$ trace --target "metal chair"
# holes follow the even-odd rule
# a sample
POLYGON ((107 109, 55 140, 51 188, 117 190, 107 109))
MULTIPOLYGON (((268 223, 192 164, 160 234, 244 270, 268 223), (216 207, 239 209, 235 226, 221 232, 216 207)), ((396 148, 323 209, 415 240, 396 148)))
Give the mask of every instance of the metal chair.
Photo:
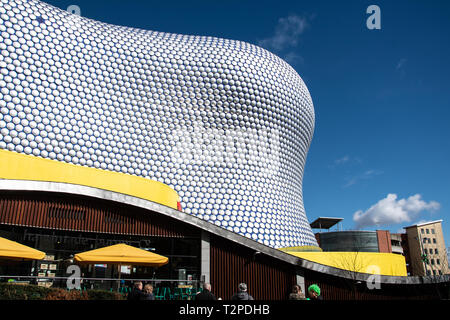
POLYGON ((160 287, 156 288, 155 300, 164 300, 166 295, 166 291, 167 289, 166 287, 158 288, 160 287))

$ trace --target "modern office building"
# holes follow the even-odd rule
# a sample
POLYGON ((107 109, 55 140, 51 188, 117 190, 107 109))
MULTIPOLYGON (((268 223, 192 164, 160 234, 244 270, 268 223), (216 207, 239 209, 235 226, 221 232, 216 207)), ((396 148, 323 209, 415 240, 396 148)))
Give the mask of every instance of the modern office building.
POLYGON ((361 230, 356 230, 344 231, 340 230, 336 231, 329 231, 334 226, 342 221, 342 218, 319 217, 311 223, 311 229, 320 229, 320 231, 314 234, 321 249, 326 252, 369 252, 390 253, 403 254, 403 249, 401 245, 401 235, 397 234, 392 234, 386 230, 367 231, 361 230), (323 229, 328 230, 323 232, 323 229))
POLYGON ((446 248, 442 231, 442 220, 428 222, 405 227, 406 233, 391 233, 387 230, 365 231, 361 230, 351 231, 327 231, 323 232, 322 229, 329 230, 332 227, 343 220, 342 218, 319 218, 311 223, 311 228, 321 230, 315 234, 316 238, 321 249, 325 252, 367 252, 394 253, 404 256, 408 276, 435 276, 444 275, 449 273, 448 260, 448 253, 446 248))
POLYGON ((450 273, 448 262, 448 255, 446 248, 442 230, 442 220, 438 220, 409 226, 405 227, 406 233, 405 239, 408 247, 407 256, 407 262, 408 272, 410 275, 423 276, 436 276, 450 273))

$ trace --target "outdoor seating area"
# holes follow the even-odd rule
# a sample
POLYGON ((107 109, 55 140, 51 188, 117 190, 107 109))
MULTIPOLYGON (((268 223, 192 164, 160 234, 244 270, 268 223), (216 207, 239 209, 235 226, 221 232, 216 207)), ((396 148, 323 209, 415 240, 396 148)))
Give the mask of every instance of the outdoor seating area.
MULTIPOLYGON (((160 287, 155 287, 154 292, 155 300, 195 300, 195 296, 202 291, 202 288, 197 288, 190 286, 170 287, 162 286, 160 287)), ((132 291, 132 286, 123 286, 119 288, 118 293, 126 298, 128 294, 132 291)), ((79 289, 71 289, 76 290, 85 291, 88 289, 84 287, 79 289)), ((116 291, 112 288, 108 291, 113 292, 116 291)))
MULTIPOLYGON (((80 277, 77 287, 70 287, 67 283, 69 277, 58 277, 52 276, 49 283, 48 278, 42 275, 36 276, 6 276, 0 275, 0 282, 6 282, 12 284, 25 284, 36 285, 40 287, 48 287, 59 288, 70 291, 76 290, 82 293, 89 290, 103 290, 107 292, 116 292, 125 299, 132 290, 134 281, 120 279, 121 274, 120 269, 122 265, 132 265, 151 266, 156 268, 168 263, 168 258, 157 254, 121 243, 110 246, 75 254, 73 260, 77 264, 81 266, 85 265, 104 264, 110 265, 117 269, 119 276, 115 279, 80 277)), ((191 300, 195 299, 196 294, 201 291, 195 281, 188 283, 180 281, 166 281, 159 279, 137 279, 139 281, 152 284, 154 288, 154 292, 155 300, 191 300)), ((8 260, 22 261, 41 260, 45 256, 44 252, 35 249, 4 238, 0 238, 0 258, 8 260)))

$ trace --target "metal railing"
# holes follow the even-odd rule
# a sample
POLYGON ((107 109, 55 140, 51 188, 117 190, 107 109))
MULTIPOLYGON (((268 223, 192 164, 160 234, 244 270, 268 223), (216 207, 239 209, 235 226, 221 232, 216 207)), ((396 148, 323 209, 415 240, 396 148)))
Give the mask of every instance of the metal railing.
POLYGON ((153 286, 153 293, 156 300, 192 300, 196 293, 200 291, 200 280, 161 279, 135 278, 131 279, 103 278, 75 277, 77 276, 64 277, 50 276, 29 276, 7 275, 0 275, 0 282, 20 285, 25 284, 36 285, 44 287, 59 288, 69 290, 102 290, 120 293, 126 296, 132 289, 135 282, 142 282, 143 285, 150 284, 153 286))

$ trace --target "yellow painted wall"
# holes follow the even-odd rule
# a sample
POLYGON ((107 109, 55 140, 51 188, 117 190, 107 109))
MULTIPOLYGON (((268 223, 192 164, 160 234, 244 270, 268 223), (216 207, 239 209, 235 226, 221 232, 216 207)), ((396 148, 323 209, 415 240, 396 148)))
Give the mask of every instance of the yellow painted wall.
POLYGON ((407 276, 406 265, 405 258, 401 255, 389 253, 359 252, 305 252, 282 250, 282 251, 306 260, 333 267, 346 270, 363 273, 386 275, 387 276, 407 276))
POLYGON ((177 203, 180 199, 177 193, 171 188, 161 182, 121 173, 71 164, 54 160, 37 157, 0 149, 0 179, 58 182, 74 184, 92 187, 116 192, 152 201, 177 209, 177 203))
POLYGON ((320 247, 316 246, 299 246, 295 247, 291 247, 281 248, 279 250, 283 251, 287 252, 285 251, 305 252, 321 252, 323 251, 320 247))

